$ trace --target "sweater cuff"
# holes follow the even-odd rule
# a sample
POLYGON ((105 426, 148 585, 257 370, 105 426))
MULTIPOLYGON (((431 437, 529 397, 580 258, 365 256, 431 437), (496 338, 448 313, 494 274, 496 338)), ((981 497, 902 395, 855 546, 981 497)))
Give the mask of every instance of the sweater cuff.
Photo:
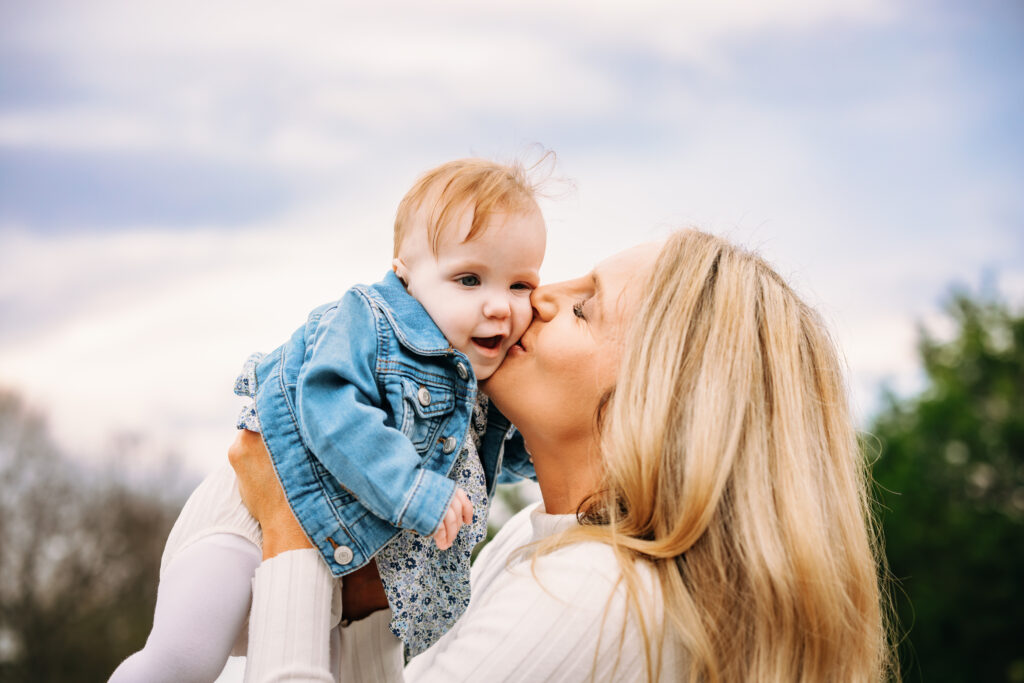
POLYGON ((342 668, 340 677, 341 681, 366 681, 397 682, 403 680, 404 657, 401 642, 391 631, 389 625, 392 618, 391 609, 384 609, 373 613, 364 619, 344 625, 341 630, 341 644, 340 663, 342 668))
POLYGON ((454 481, 440 474, 425 469, 421 469, 405 507, 399 515, 397 526, 406 529, 410 529, 424 536, 431 536, 439 527, 454 495, 456 487, 454 481))
POLYGON ((259 682, 294 680, 333 681, 330 669, 329 631, 332 625, 332 605, 335 601, 337 583, 314 548, 284 552, 263 562, 256 571, 253 581, 253 599, 250 617, 249 642, 245 680, 259 682))

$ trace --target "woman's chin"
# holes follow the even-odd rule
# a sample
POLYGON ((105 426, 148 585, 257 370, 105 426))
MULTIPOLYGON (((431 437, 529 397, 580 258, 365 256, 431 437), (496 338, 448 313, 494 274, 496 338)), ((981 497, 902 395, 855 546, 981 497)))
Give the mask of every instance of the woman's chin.
POLYGON ((492 402, 495 402, 500 411, 501 407, 495 400, 494 393, 502 394, 501 390, 504 383, 502 379, 502 369, 506 363, 502 362, 486 379, 478 379, 478 386, 482 391, 488 395, 492 402))
POLYGON ((523 347, 517 343, 511 346, 506 352, 502 361, 490 374, 487 378, 480 379, 478 374, 478 383, 486 392, 488 386, 497 375, 503 374, 503 371, 510 362, 524 353, 523 347))

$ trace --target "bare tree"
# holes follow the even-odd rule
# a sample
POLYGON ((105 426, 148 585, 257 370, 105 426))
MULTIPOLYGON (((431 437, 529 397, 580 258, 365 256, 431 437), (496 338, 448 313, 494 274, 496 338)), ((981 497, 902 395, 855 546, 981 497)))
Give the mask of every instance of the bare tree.
MULTIPOLYGON (((151 623, 160 556, 165 539, 182 501, 182 486, 152 478, 131 483, 114 468, 89 468, 70 459, 53 443, 44 420, 12 392, 0 391, 0 681, 104 681, 122 658, 143 645, 151 623)), ((121 440, 121 449, 139 448, 130 440, 121 440)))

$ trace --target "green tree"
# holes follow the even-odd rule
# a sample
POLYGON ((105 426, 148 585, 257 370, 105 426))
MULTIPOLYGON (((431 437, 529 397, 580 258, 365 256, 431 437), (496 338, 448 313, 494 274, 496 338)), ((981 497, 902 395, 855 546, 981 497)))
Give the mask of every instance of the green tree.
MULTIPOLYGON (((0 681, 105 681, 120 660, 143 645, 151 626, 161 548, 183 500, 173 477, 132 483, 111 469, 89 469, 63 455, 49 436, 44 420, 12 393, 0 390, 0 681)), ((137 447, 122 439, 123 459, 137 454, 137 447)))
POLYGON ((905 681, 1024 681, 1024 317, 992 297, 977 298, 961 292, 953 294, 947 310, 955 325, 954 337, 944 342, 922 328, 918 345, 927 383, 916 397, 900 398, 887 391, 882 409, 870 430, 881 450, 872 472, 877 483, 889 568, 897 583, 894 596, 901 634, 900 655, 905 681))

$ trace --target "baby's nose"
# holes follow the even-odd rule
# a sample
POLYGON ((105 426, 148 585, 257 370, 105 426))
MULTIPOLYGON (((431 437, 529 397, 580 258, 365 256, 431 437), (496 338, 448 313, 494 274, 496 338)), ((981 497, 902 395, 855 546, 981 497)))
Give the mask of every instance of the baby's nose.
POLYGON ((491 318, 504 318, 510 315, 511 308, 507 297, 503 296, 492 296, 487 299, 484 306, 484 315, 491 318))

